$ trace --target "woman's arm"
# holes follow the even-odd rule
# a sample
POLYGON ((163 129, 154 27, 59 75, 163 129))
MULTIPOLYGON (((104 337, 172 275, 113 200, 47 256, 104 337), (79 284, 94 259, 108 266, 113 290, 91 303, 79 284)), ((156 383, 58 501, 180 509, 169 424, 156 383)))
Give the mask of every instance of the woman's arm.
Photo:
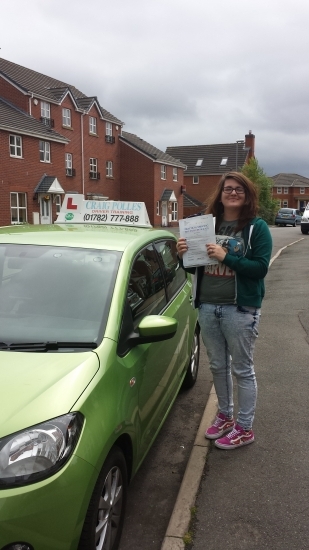
POLYGON ((251 238, 251 251, 250 258, 246 257, 238 257, 227 253, 222 261, 226 265, 232 269, 237 273, 253 279, 261 279, 265 277, 268 271, 269 263, 271 257, 272 247, 272 238, 267 224, 262 220, 254 226, 251 238))

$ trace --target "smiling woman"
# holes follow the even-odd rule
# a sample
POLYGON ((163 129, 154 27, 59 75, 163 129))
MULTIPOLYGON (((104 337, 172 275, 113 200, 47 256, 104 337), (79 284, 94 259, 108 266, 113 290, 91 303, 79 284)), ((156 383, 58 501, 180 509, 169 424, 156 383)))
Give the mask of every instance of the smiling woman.
MULTIPOLYGON (((223 175, 209 203, 207 214, 212 214, 216 220, 216 244, 205 244, 209 258, 218 261, 213 265, 208 265, 191 270, 196 275, 197 291, 195 303, 199 310, 199 320, 203 340, 206 347, 218 400, 218 414, 213 424, 206 430, 205 437, 214 440, 217 447, 224 449, 234 449, 254 442, 254 436, 252 428, 256 406, 257 388, 253 360, 254 347, 258 332, 261 305, 264 294, 264 278, 267 273, 272 247, 271 237, 267 224, 257 216, 257 194, 254 184, 242 174, 234 172, 223 175), (236 377, 238 389, 238 414, 236 424, 233 417, 233 384, 232 373, 236 377)), ((177 248, 180 259, 188 249, 185 239, 178 239, 177 248)))

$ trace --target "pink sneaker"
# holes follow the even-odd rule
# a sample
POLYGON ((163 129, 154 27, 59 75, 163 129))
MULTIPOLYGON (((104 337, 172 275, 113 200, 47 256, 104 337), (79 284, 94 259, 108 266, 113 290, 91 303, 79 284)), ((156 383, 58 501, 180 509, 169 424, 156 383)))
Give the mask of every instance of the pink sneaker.
POLYGON ((254 434, 252 430, 245 431, 243 428, 236 424, 233 430, 224 437, 214 442, 216 446, 221 449, 234 449, 254 442, 254 434))
POLYGON ((226 433, 230 431, 234 428, 234 419, 226 417, 221 411, 216 417, 213 424, 209 427, 205 433, 205 437, 209 439, 215 439, 219 438, 226 433))

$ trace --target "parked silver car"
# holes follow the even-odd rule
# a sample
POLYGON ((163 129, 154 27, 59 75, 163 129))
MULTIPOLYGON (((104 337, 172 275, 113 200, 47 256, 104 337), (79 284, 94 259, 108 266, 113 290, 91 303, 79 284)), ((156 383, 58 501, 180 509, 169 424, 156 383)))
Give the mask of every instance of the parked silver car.
POLYGON ((283 225, 281 226, 291 225, 295 227, 296 225, 300 225, 301 224, 302 216, 300 211, 296 209, 290 208, 281 208, 278 212, 275 219, 275 225, 278 226, 283 225))

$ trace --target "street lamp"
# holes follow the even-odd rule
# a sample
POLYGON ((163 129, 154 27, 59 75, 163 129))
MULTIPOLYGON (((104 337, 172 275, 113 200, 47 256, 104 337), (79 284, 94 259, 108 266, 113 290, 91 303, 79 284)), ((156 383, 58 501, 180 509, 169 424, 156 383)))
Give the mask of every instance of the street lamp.
POLYGON ((238 168, 238 144, 242 144, 243 145, 245 144, 244 140, 237 140, 236 143, 236 169, 235 169, 237 172, 238 168))

